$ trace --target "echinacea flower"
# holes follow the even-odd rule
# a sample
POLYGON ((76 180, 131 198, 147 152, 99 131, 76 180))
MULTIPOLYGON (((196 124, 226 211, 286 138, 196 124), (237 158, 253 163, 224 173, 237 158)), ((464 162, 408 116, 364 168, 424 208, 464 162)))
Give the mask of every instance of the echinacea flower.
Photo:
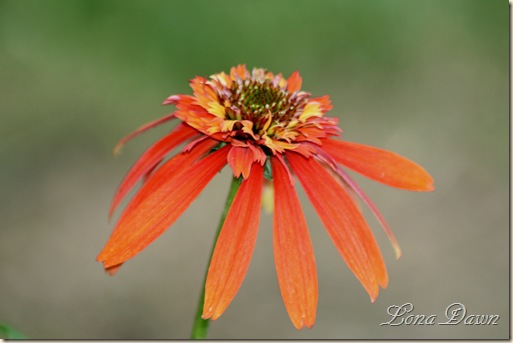
POLYGON ((242 181, 225 219, 215 247, 206 280, 203 319, 216 319, 225 311, 243 282, 254 249, 259 223, 264 178, 271 180, 274 190, 273 242, 275 263, 280 290, 290 319, 296 328, 311 327, 315 320, 318 292, 314 255, 304 215, 295 189, 294 174, 302 186, 341 256, 374 302, 381 287, 386 288, 388 281, 386 267, 379 248, 356 202, 355 195, 359 196, 375 215, 385 230, 398 258, 400 250, 395 238, 375 206, 342 167, 346 167, 371 179, 393 187, 414 191, 430 191, 434 189, 432 177, 419 165, 392 152, 338 139, 342 131, 337 127, 338 119, 324 116, 332 107, 328 96, 314 98, 301 90, 302 79, 297 71, 287 78, 256 67, 250 73, 243 64, 231 69, 230 74, 220 73, 207 78, 197 77, 190 82, 194 95, 174 95, 164 100, 164 105, 176 105, 177 111, 144 126, 122 140, 116 150, 128 140, 151 128, 176 118, 182 121, 173 130, 150 147, 133 166, 117 190, 110 210, 111 214, 130 190, 142 179, 143 184, 124 211, 106 245, 97 258, 112 275, 123 263, 145 248, 175 222, 219 171, 228 163, 235 177, 242 181), (173 150, 186 142, 185 147, 169 159, 165 160, 173 150))

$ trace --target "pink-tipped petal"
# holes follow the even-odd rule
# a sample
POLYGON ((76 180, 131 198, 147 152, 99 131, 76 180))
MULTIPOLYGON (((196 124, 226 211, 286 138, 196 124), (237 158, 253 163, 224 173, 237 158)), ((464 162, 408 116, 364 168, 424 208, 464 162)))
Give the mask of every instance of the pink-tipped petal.
POLYGON ((181 96, 179 95, 172 95, 165 99, 162 105, 168 105, 172 104, 175 105, 181 100, 181 96))

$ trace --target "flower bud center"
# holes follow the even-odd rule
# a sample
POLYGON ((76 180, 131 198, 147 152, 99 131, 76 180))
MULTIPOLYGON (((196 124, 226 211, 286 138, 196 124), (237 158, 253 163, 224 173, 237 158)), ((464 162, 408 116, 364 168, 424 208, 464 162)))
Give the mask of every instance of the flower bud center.
POLYGON ((253 122, 257 130, 262 128, 267 121, 270 114, 274 123, 286 124, 292 119, 298 108, 304 106, 305 102, 305 98, 296 93, 290 93, 284 88, 280 87, 268 79, 261 81, 250 79, 236 79, 231 84, 229 95, 226 100, 231 104, 226 110, 228 118, 234 120, 249 120, 253 122))

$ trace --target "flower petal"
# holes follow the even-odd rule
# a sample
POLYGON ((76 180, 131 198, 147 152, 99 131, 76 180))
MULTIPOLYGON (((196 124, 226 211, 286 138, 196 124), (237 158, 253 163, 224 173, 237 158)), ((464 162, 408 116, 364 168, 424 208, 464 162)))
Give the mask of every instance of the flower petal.
POLYGON ((182 152, 176 155, 151 174, 146 182, 129 203, 118 221, 118 223, 122 221, 124 217, 141 203, 149 196, 167 182, 183 171, 183 169, 188 167, 201 157, 207 154, 218 142, 214 140, 201 138, 200 142, 196 141, 190 143, 184 148, 182 152))
POLYGON ((328 95, 323 95, 325 96, 315 98, 311 98, 309 102, 313 102, 321 104, 320 105, 320 107, 323 112, 324 113, 332 109, 333 107, 331 103, 331 101, 328 95))
POLYGON ((170 133, 158 141, 148 149, 146 151, 137 161, 128 173, 118 188, 111 205, 109 216, 111 216, 114 210, 134 185, 149 171, 155 166, 174 148, 188 139, 192 137, 199 132, 186 124, 181 123, 170 133))
POLYGON ((299 117, 299 121, 303 123, 312 117, 322 117, 323 113, 321 109, 321 105, 318 103, 310 101, 306 105, 303 110, 303 111, 299 117))
POLYGON ((162 105, 169 105, 171 104, 176 105, 182 99, 182 95, 173 95, 171 96, 170 96, 163 101, 162 105))
POLYGON ((258 163, 254 163, 249 178, 243 181, 229 210, 215 247, 209 269, 205 287, 205 298, 202 319, 211 318, 215 320, 224 312, 234 297, 242 283, 249 265, 254 248, 259 224, 262 188, 263 184, 263 167, 258 163))
POLYGON ((166 122, 175 118, 175 113, 172 113, 146 124, 140 127, 135 131, 128 135, 122 138, 116 145, 113 150, 113 155, 118 155, 120 152, 122 147, 130 140, 142 133, 152 128, 162 124, 166 122))
POLYGON ((315 321, 318 293, 317 278, 314 254, 305 220, 297 194, 289 179, 289 173, 285 166, 276 158, 271 157, 275 194, 274 201, 275 205, 274 220, 274 252, 276 269, 281 293, 288 313, 295 327, 300 330, 303 326, 312 327, 315 321))
POLYGON ((341 184, 353 200, 358 208, 360 209, 358 201, 360 197, 373 213, 380 223, 388 237, 392 245, 397 259, 401 256, 401 249, 394 235, 384 218, 371 200, 343 168, 338 164, 336 162, 331 155, 330 155, 320 147, 316 147, 317 152, 316 156, 318 160, 327 165, 338 175, 338 179, 341 183, 341 184))
POLYGON ((232 169, 234 177, 238 178, 243 174, 244 179, 248 179, 254 159, 252 150, 247 147, 239 147, 233 146, 230 150, 229 154, 227 159, 228 163, 232 169))
POLYGON ((371 200, 366 194, 352 178, 339 166, 334 170, 338 175, 347 188, 345 189, 351 191, 350 195, 353 196, 358 195, 373 213, 381 225, 389 239, 391 243, 395 253, 396 259, 399 259, 401 255, 401 249, 392 231, 381 214, 378 209, 371 200))
MULTIPOLYGON (((105 269, 117 265, 136 255, 166 230, 188 207, 211 180, 222 168, 226 163, 226 157, 228 153, 228 145, 209 155, 197 162, 187 167, 183 168, 173 177, 164 182, 137 206, 126 211, 115 229, 106 245, 96 260, 103 262, 105 269)), ((156 177, 157 173, 151 178, 156 177)))
POLYGON ((420 166, 414 162, 392 152, 360 144, 331 139, 327 139, 322 141, 322 148, 339 163, 371 179, 393 187, 414 191, 430 191, 434 190, 433 181, 432 177, 420 166))
POLYGON ((362 284, 373 302, 377 296, 379 291, 378 284, 385 288, 388 280, 385 264, 378 246, 362 215, 350 197, 341 186, 319 162, 312 158, 306 158, 294 153, 289 153, 287 158, 295 174, 296 174, 331 238, 345 262, 362 284))
POLYGON ((294 71, 288 79, 287 82, 287 91, 291 93, 298 91, 301 89, 302 79, 298 71, 294 71))
MULTIPOLYGON (((209 138, 204 137, 192 142, 187 145, 180 154, 176 155, 159 168, 156 170, 150 171, 144 176, 149 175, 143 186, 130 202, 119 219, 118 224, 124 220, 125 216, 135 208, 164 183, 180 173, 182 169, 189 166, 215 146, 218 142, 209 138)), ((114 266, 106 268, 106 272, 111 276, 115 275, 123 263, 114 266)))
POLYGON ((242 78, 240 79, 245 80, 248 75, 248 72, 245 65, 243 64, 231 68, 230 73, 231 78, 234 79, 237 77, 242 78))

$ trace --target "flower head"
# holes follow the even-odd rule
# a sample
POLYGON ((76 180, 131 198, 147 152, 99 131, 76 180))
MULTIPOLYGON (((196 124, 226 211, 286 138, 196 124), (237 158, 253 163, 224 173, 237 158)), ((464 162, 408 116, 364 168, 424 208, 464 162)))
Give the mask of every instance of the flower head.
POLYGON ((346 167, 369 178, 393 187, 415 191, 431 191, 433 180, 423 168, 411 161, 391 152, 338 139, 342 131, 337 127, 338 119, 324 116, 332 107, 328 96, 313 98, 310 94, 300 90, 302 81, 297 71, 287 78, 256 67, 250 73, 243 64, 231 69, 230 74, 220 73, 207 78, 195 77, 190 83, 194 95, 172 95, 164 101, 164 105, 176 105, 177 111, 144 126, 120 141, 115 151, 130 139, 146 130, 175 118, 181 121, 178 126, 150 147, 133 166, 119 187, 111 207, 111 214, 131 188, 142 179, 143 185, 123 212, 108 242, 97 258, 112 275, 123 263, 140 252, 175 222, 219 171, 228 163, 235 178, 243 179, 227 215, 214 250, 207 277, 203 318, 216 319, 225 311, 237 292, 245 276, 254 247, 258 230, 264 178, 272 179, 274 194, 273 244, 276 269, 280 288, 287 311, 296 328, 314 325, 318 295, 315 261, 307 226, 295 188, 294 175, 298 178, 333 242, 348 266, 374 302, 380 287, 385 288, 388 282, 387 271, 379 248, 355 200, 358 195, 376 216, 390 238, 398 258, 400 250, 395 238, 375 206, 342 167, 346 167), (183 142, 185 146, 169 160, 164 159, 183 142), (269 165, 271 172, 265 172, 269 165))

